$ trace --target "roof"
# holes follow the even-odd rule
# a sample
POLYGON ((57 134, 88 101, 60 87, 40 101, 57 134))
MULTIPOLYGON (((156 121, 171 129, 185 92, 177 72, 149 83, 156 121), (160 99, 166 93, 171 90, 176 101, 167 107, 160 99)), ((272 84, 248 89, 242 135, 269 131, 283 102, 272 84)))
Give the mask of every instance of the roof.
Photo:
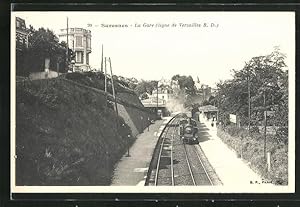
POLYGON ((218 111, 218 108, 212 105, 207 105, 199 107, 199 111, 205 111, 203 112, 214 111, 218 111))
POLYGON ((26 25, 25 20, 19 17, 16 17, 16 22, 18 22, 19 24, 16 23, 16 28, 17 32, 21 32, 20 31, 27 33, 26 25))
MULTIPOLYGON (((142 100, 141 101, 145 108, 146 107, 156 107, 157 105, 157 99, 155 98, 151 98, 142 100)), ((158 98, 158 107, 165 107, 165 100, 158 98)))

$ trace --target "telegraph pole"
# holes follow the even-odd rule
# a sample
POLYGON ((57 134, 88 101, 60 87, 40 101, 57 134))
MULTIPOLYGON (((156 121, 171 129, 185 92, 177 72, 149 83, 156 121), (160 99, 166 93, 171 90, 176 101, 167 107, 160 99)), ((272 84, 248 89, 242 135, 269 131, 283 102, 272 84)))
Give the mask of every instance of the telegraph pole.
POLYGON ((264 157, 266 160, 266 132, 267 122, 267 118, 266 103, 266 97, 265 93, 266 93, 264 89, 263 97, 264 111, 264 157))
POLYGON ((114 83, 113 79, 113 75, 112 71, 111 60, 109 56, 108 62, 109 60, 110 68, 111 78, 112 88, 113 96, 115 104, 115 107, 117 115, 118 117, 118 112, 117 101, 115 91, 114 83))
POLYGON ((248 120, 249 118, 248 123, 248 132, 250 133, 251 116, 251 108, 250 97, 251 99, 250 92, 250 73, 248 65, 247 68, 247 78, 248 94, 248 120))
POLYGON ((69 61, 68 63, 69 55, 69 43, 68 39, 69 41, 68 34, 69 27, 68 24, 68 16, 67 19, 67 42, 66 55, 67 65, 69 68, 69 63, 68 65, 69 61))
POLYGON ((101 71, 103 74, 103 43, 102 45, 102 52, 101 65, 101 71))
POLYGON ((157 95, 156 93, 157 97, 157 102, 156 111, 157 117, 158 115, 158 80, 157 83, 157 95))
POLYGON ((220 106, 219 108, 220 102, 219 104, 220 100, 220 97, 219 90, 217 87, 217 97, 216 95, 217 99, 217 110, 218 108, 217 115, 217 123, 219 123, 219 114, 220 106))
POLYGON ((106 56, 105 58, 105 62, 104 60, 105 66, 105 92, 107 92, 107 74, 106 61, 106 56))

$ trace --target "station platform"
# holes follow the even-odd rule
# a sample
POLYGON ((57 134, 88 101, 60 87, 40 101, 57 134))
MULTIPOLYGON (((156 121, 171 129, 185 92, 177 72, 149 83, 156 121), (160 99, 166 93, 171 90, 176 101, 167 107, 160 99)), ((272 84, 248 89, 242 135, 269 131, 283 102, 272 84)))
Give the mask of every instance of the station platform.
POLYGON ((199 130, 200 134, 200 143, 201 148, 212 166, 222 182, 224 186, 230 186, 233 192, 237 189, 243 189, 247 191, 248 187, 253 187, 253 185, 258 185, 263 184, 262 186, 269 185, 273 184, 264 184, 263 179, 249 167, 249 163, 242 159, 237 157, 237 154, 226 145, 217 135, 217 129, 215 121, 213 127, 211 124, 212 122, 203 118, 199 120, 201 121, 199 130))
POLYGON ((127 157, 127 152, 117 164, 115 168, 111 186, 134 186, 139 185, 143 186, 145 182, 147 172, 149 167, 153 152, 159 137, 164 127, 172 117, 166 117, 161 120, 157 120, 154 124, 151 124, 148 132, 148 128, 145 129, 144 132, 138 135, 136 140, 129 150, 130 157, 127 157))
MULTIPOLYGON (((201 148, 213 168, 221 181, 223 185, 222 190, 229 192, 246 192, 254 187, 259 187, 254 183, 262 183, 262 178, 249 167, 248 163, 237 157, 236 153, 227 146, 217 135, 217 129, 215 124, 211 127, 211 121, 202 118, 200 120, 199 131, 200 135, 199 139, 201 148)), ((152 156, 155 147, 159 136, 164 127, 172 117, 166 117, 161 120, 159 120, 150 126, 149 130, 146 128, 143 133, 139 134, 135 142, 130 149, 130 155, 128 158, 126 153, 116 165, 111 186, 142 186, 144 185, 148 169, 152 156)), ((264 184, 260 187, 267 185, 271 185, 269 184, 264 184)))

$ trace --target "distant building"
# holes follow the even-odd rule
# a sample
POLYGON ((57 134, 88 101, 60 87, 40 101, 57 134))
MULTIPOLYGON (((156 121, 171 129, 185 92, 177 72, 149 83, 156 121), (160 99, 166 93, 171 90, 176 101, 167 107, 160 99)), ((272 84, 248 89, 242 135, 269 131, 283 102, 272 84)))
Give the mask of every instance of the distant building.
POLYGON ((17 17, 16 18, 16 49, 19 50, 23 50, 23 48, 28 46, 28 37, 29 33, 26 27, 26 24, 24 19, 17 17))
MULTIPOLYGON (((69 28, 68 33, 68 45, 75 53, 75 71, 77 70, 82 71, 86 71, 90 70, 89 59, 89 54, 92 52, 91 47, 91 32, 92 31, 81 28, 69 28)), ((59 34, 58 34, 60 42, 61 41, 63 41, 67 43, 67 29, 61 29, 59 34)))
POLYGON ((161 85, 170 85, 171 84, 171 80, 166 79, 164 78, 160 78, 162 79, 158 81, 158 85, 160 86, 161 85))
POLYGON ((144 107, 148 109, 154 113, 156 113, 161 116, 164 116, 168 114, 168 111, 166 107, 166 101, 162 99, 158 98, 154 96, 152 96, 149 98, 141 101, 144 107))
POLYGON ((157 90, 153 90, 152 93, 153 94, 149 97, 152 98, 152 97, 154 98, 158 96, 159 99, 163 100, 164 103, 168 102, 172 97, 173 94, 171 90, 168 89, 158 88, 158 92, 157 94, 157 90))
POLYGON ((212 119, 214 121, 216 121, 218 119, 218 115, 219 111, 217 107, 210 105, 207 105, 199 107, 199 111, 201 112, 203 118, 206 118, 207 120, 212 119))
POLYGON ((146 107, 156 107, 157 105, 158 102, 158 106, 161 107, 165 107, 166 101, 160 98, 157 99, 157 97, 151 96, 150 98, 142 100, 141 101, 145 108, 146 107))

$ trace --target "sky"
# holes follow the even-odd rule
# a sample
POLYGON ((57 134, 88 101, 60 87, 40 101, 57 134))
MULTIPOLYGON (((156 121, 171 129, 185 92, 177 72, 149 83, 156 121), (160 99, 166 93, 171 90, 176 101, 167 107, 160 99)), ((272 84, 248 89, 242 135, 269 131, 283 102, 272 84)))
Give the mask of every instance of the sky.
POLYGON ((196 81, 197 75, 201 83, 213 86, 221 80, 231 79, 231 69, 239 70, 243 68, 245 62, 256 56, 271 54, 275 45, 279 46, 282 52, 286 54, 287 69, 294 69, 295 63, 295 16, 293 12, 66 12, 13 12, 12 19, 16 16, 25 19, 27 28, 30 24, 36 29, 43 27, 51 29, 58 35, 59 29, 66 28, 67 16, 69 20, 69 27, 77 27, 91 30, 92 36, 92 52, 90 56, 90 65, 95 68, 100 68, 101 62, 101 45, 104 44, 104 56, 111 57, 114 74, 126 77, 134 77, 138 79, 150 80, 169 79, 174 75, 191 75, 196 81), (115 28, 103 27, 102 24, 120 24, 129 26, 115 28), (183 27, 179 24, 196 24, 202 27, 183 27), (168 27, 160 27, 169 23, 168 27))

